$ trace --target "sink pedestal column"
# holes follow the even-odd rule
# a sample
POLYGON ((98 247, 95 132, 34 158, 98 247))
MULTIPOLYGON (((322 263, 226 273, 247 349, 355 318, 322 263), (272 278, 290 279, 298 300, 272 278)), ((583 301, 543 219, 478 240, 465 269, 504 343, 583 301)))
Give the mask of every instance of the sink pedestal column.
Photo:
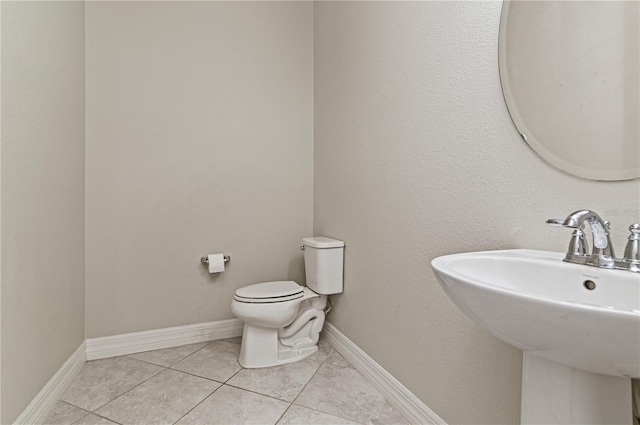
POLYGON ((611 424, 632 425, 631 379, 587 372, 547 360, 525 351, 523 365, 521 425, 543 424, 611 424))

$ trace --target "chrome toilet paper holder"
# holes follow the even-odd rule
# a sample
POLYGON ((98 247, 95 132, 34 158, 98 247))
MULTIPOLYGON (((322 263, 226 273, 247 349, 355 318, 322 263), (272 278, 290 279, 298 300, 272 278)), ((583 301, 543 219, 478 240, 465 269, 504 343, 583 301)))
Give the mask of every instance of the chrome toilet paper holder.
MULTIPOLYGON (((201 259, 201 263, 206 265, 209 263, 208 256, 203 256, 201 259)), ((224 255, 223 258, 224 263, 226 264, 230 262, 231 260, 231 259, 230 255, 224 255)))

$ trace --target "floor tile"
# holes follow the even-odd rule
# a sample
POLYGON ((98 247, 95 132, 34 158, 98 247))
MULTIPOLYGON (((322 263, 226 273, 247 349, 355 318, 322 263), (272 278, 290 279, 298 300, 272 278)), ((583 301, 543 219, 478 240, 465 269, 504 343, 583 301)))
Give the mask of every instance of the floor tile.
POLYGON ((286 402, 225 385, 223 385, 204 401, 179 421, 177 425, 248 424, 271 425, 275 424, 289 406, 286 402))
POLYGON ((227 384, 291 402, 300 392, 309 381, 321 365, 320 363, 306 359, 301 361, 285 364, 280 366, 252 369, 243 369, 229 380, 227 384))
POLYGON ((173 370, 165 370, 152 378, 97 410, 96 413, 109 419, 124 425, 172 424, 203 400, 222 384, 173 370))
POLYGON ((393 421, 388 411, 388 405, 382 395, 354 369, 341 367, 325 363, 318 371, 295 401, 296 404, 362 423, 376 423, 381 418, 393 421))
POLYGON ((358 425, 358 423, 352 421, 327 414, 317 411, 305 408, 300 406, 292 405, 278 423, 278 425, 358 425))
POLYGON ((117 357, 108 359, 91 361, 85 364, 66 392, 62 395, 62 400, 75 406, 91 411, 98 408, 163 370, 163 368, 133 359, 125 357, 117 357))
POLYGON ((370 424, 381 425, 409 425, 408 421, 407 421, 387 402, 383 408, 378 412, 377 416, 372 416, 370 420, 370 424))
POLYGON ((170 348, 145 352, 129 355, 128 357, 152 363, 160 366, 169 367, 197 351, 208 344, 208 342, 203 343, 193 344, 170 348))
POLYGON ((327 358, 324 363, 326 363, 341 367, 352 367, 352 366, 341 354, 334 350, 327 358))
POLYGON ((237 336, 239 337, 234 337, 222 339, 220 341, 230 342, 232 343, 241 344, 242 338, 242 336, 237 336))
POLYGON ((111 421, 93 414, 89 414, 83 418, 79 421, 74 423, 73 425, 117 425, 117 424, 111 421))
POLYGON ((48 414, 43 423, 46 425, 70 425, 88 414, 88 412, 71 405, 62 401, 58 401, 50 413, 48 414))
POLYGON ((222 341, 213 341, 204 348, 192 355, 172 366, 173 369, 185 372, 221 382, 225 382, 236 373, 241 370, 238 360, 240 349, 240 345, 222 341))
POLYGON ((333 350, 333 348, 326 339, 322 333, 318 342, 318 351, 308 358, 321 363, 324 362, 333 350))

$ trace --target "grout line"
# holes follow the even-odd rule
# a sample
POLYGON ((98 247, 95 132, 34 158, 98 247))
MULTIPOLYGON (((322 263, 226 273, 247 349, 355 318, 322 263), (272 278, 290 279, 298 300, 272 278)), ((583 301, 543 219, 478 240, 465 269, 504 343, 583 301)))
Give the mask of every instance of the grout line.
MULTIPOLYGON (((137 359, 133 359, 150 365, 152 365, 157 367, 161 367, 165 369, 169 369, 169 367, 161 365, 145 360, 137 359)), ((126 356, 124 357, 128 357, 130 356, 126 356)), ((113 357, 116 358, 118 357, 113 357)))
MULTIPOLYGON (((92 413, 121 397, 126 394, 130 392, 134 389, 138 387, 154 377, 168 369, 164 367, 160 367, 163 369, 144 380, 128 390, 96 408, 90 413, 92 413)), ((136 360, 137 362, 136 358, 131 360, 136 360)), ((112 419, 106 418, 107 419, 111 420, 112 419)))
POLYGON ((224 385, 225 384, 238 374, 244 370, 246 369, 244 368, 238 363, 239 367, 240 365, 240 370, 239 370, 236 372, 226 380, 224 381, 224 385))
POLYGON ((318 368, 307 382, 296 396, 291 403, 291 404, 295 403, 295 402, 304 391, 309 384, 313 379, 324 364, 324 361, 323 361, 318 368))
POLYGON ((332 346, 332 349, 331 350, 325 359, 323 360, 322 364, 323 364, 327 363, 327 359, 328 360, 330 356, 335 350, 332 346))
MULTIPOLYGON (((309 360, 311 362, 319 364, 319 366, 309 380, 305 384, 296 396, 293 401, 283 400, 283 399, 272 396, 248 389, 231 384, 228 383, 233 377, 242 371, 247 369, 242 368, 231 377, 225 381, 225 385, 242 390, 247 391, 252 393, 270 398, 288 403, 291 405, 297 398, 322 366, 326 358, 321 362, 307 358, 306 358, 301 361, 309 360)), ((333 346, 332 349, 329 354, 333 351, 333 346)), ((283 364, 278 366, 284 366, 283 364)))
MULTIPOLYGON (((312 376, 303 387, 300 392, 299 392, 291 403, 292 404, 296 403, 295 402, 304 391, 310 382, 311 382, 318 372, 326 362, 329 357, 334 350, 335 352, 335 349, 329 344, 331 348, 331 349, 325 358, 321 363, 320 361, 320 365, 318 368, 314 373, 312 376)), ((319 340, 318 343, 319 345, 319 340)))
POLYGON ((93 415, 103 419, 108 420, 108 421, 118 425, 122 425, 121 423, 114 420, 101 415, 94 412, 89 412, 89 415, 84 416, 83 418, 79 419, 75 422, 72 425, 77 423, 83 419, 87 418, 90 415, 93 415))
POLYGON ((230 384, 226 383, 224 385, 240 390, 248 392, 265 397, 282 402, 288 403, 292 403, 291 401, 285 400, 272 396, 266 394, 260 393, 256 391, 247 389, 230 384))
POLYGON ((206 344, 206 345, 195 352, 187 356, 181 360, 175 363, 167 368, 175 371, 180 372, 193 376, 209 380, 217 383, 224 384, 234 377, 235 375, 245 369, 238 364, 241 368, 235 372, 228 378, 224 381, 217 380, 207 377, 195 374, 195 373, 185 371, 178 369, 174 369, 173 366, 191 356, 204 349, 213 342, 218 341, 226 342, 230 344, 239 345, 237 344, 231 343, 227 341, 217 340, 213 340, 206 344))
POLYGON ((343 417, 336 414, 327 412, 314 408, 308 406, 295 404, 295 403, 299 397, 304 391, 308 385, 313 379, 322 367, 322 366, 326 364, 332 366, 341 367, 331 364, 333 363, 326 363, 330 355, 337 350, 331 345, 331 350, 327 356, 322 362, 320 367, 316 371, 309 381, 305 385, 303 388, 291 403, 291 405, 295 405, 324 414, 328 415, 353 422, 357 422, 352 419, 343 417))
MULTIPOLYGON (((126 355, 113 357, 113 358, 124 357, 130 358, 139 361, 147 363, 156 366, 165 368, 170 369, 175 365, 199 351, 203 349, 213 341, 203 343, 206 344, 202 347, 172 363, 171 365, 167 366, 158 364, 148 360, 145 360, 133 357, 138 354, 147 353, 164 350, 168 350, 174 348, 178 348, 182 346, 175 347, 171 347, 164 349, 153 350, 140 353, 134 353, 126 355)), ((192 345, 191 343, 186 345, 192 345)))
POLYGON ((290 409, 293 405, 293 403, 290 403, 280 417, 273 423, 277 425, 282 419, 290 409))
MULTIPOLYGON (((162 370, 156 373, 147 379, 141 382, 130 389, 119 395, 109 401, 98 407, 93 411, 88 411, 80 407, 73 405, 71 405, 87 412, 108 420, 117 424, 118 425, 123 425, 108 417, 103 416, 94 412, 121 397, 156 376, 165 371, 169 370, 182 373, 211 381, 221 385, 206 396, 198 403, 190 409, 176 421, 172 423, 175 423, 188 414, 192 410, 202 403, 216 391, 224 385, 218 381, 174 369, 170 367, 162 366, 147 361, 131 358, 129 357, 130 355, 119 356, 120 357, 127 357, 133 360, 138 361, 158 367, 162 368, 162 370)), ((213 341, 209 341, 204 346, 175 363, 174 365, 208 346, 213 341)), ((155 352, 160 350, 151 350, 155 352)), ((87 415, 83 416, 84 419, 87 415)), ((83 418, 80 418, 77 422, 83 418)))
MULTIPOLYGON (((221 385, 208 395, 200 402, 194 406, 187 412, 177 420, 174 424, 178 422, 196 408, 217 391, 225 385, 242 390, 251 392, 260 395, 275 399, 279 401, 284 401, 279 399, 278 399, 251 391, 247 390, 227 384, 227 382, 231 379, 236 375, 245 369, 241 367, 239 370, 232 375, 223 383, 214 380, 209 378, 203 377, 186 372, 180 371, 176 369, 170 369, 173 370, 212 381, 221 384, 221 385)), ((222 341, 225 342, 230 342, 228 341, 222 341)), ((201 348, 207 347, 206 346, 201 348)))
POLYGON ((293 404, 292 402, 292 405, 317 412, 326 415, 345 420, 355 423, 363 425, 365 425, 364 423, 358 422, 352 419, 344 417, 334 413, 330 413, 325 411, 319 410, 319 409, 299 404, 293 404))
POLYGON ((222 384, 205 397, 198 403, 195 405, 190 409, 183 415, 174 422, 173 421, 172 425, 175 424, 181 420, 200 405, 206 400, 210 397, 220 388, 222 388, 223 384, 222 384))
POLYGON ((60 400, 62 402, 68 404, 81 410, 87 413, 87 414, 78 419, 71 424, 72 425, 77 423, 86 418, 90 415, 94 415, 107 420, 116 424, 121 425, 120 423, 113 420, 105 417, 93 412, 87 410, 64 401, 60 400))
POLYGON ((210 378, 195 374, 190 372, 186 372, 181 370, 169 368, 166 369, 176 372, 181 373, 202 379, 203 379, 223 385, 225 383, 220 381, 210 378))
POLYGON ((72 425, 78 422, 88 416, 91 412, 79 407, 67 402, 62 400, 58 400, 58 403, 63 403, 78 409, 81 410, 86 413, 85 415, 73 422, 70 424, 72 425))
POLYGON ((57 400, 61 403, 69 405, 73 407, 84 411, 88 413, 92 413, 91 412, 85 409, 78 406, 76 406, 69 402, 65 401, 61 399, 59 400, 57 400))
MULTIPOLYGON (((204 345, 204 346, 190 354, 186 356, 180 360, 174 363, 170 366, 167 367, 170 368, 170 369, 180 371, 179 369, 173 369, 174 366, 190 357, 203 350, 214 342, 218 341, 227 343, 229 344, 238 345, 238 344, 227 342, 229 341, 217 340, 213 340, 208 342, 204 345)), ((206 379, 210 379, 203 376, 200 377, 202 377, 206 379)), ((195 376, 199 376, 200 375, 193 375, 195 376)))
MULTIPOLYGON (((211 340, 213 341, 208 341, 200 348, 186 356, 175 362, 170 366, 163 366, 143 360, 132 358, 132 359, 163 368, 164 369, 136 386, 138 386, 164 371, 169 370, 203 379, 220 384, 217 388, 207 395, 199 402, 191 408, 174 422, 171 424, 175 424, 197 407, 224 385, 224 383, 202 376, 172 368, 173 366, 207 347, 213 342, 218 340, 211 340)), ((110 401, 99 407, 96 410, 102 407, 134 389, 134 387, 110 401)), ((102 418, 115 422, 106 417, 102 418)), ((119 356, 122 357, 127 357, 132 355, 119 356)), ((239 371, 232 375, 233 378, 239 371)), ((150 350, 153 351, 160 351, 158 350, 150 350)), ((228 342, 227 340, 222 342, 228 342)), ((100 415, 96 415, 101 417, 100 415)))
POLYGON ((175 365, 181 362, 187 358, 193 355, 202 350, 212 343, 214 340, 206 342, 201 348, 200 348, 186 356, 168 366, 168 368, 172 368, 175 365))

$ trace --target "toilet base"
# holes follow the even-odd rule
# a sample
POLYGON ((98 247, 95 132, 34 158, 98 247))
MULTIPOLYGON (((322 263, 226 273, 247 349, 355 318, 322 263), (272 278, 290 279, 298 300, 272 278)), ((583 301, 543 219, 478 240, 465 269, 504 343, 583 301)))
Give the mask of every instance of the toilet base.
POLYGON ((281 343, 278 334, 278 329, 260 327, 245 323, 243 332, 239 362, 242 367, 247 368, 260 368, 280 365, 301 360, 310 356, 317 352, 318 348, 317 344, 310 346, 302 347, 298 344, 293 346, 286 346, 281 343))

